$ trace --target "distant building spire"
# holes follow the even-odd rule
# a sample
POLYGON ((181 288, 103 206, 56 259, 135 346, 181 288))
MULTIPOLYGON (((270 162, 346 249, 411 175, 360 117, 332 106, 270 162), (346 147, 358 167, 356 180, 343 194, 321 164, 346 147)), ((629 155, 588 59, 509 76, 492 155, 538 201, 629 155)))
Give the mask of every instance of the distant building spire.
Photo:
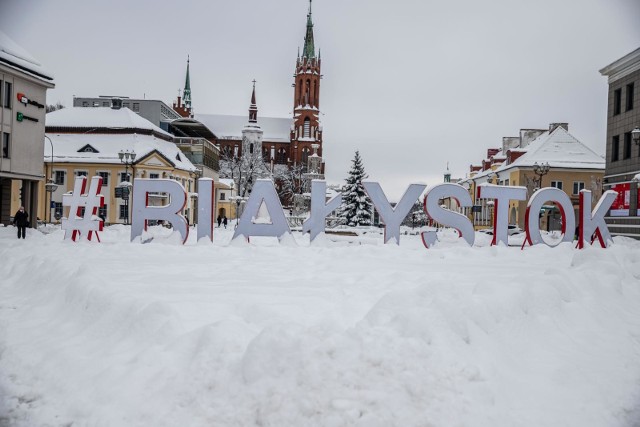
POLYGON ((256 80, 255 79, 251 82, 253 82, 253 88, 251 100, 251 104, 249 110, 249 123, 257 123, 257 113, 258 111, 256 102, 255 87, 256 80))
POLYGON ((315 58, 315 52, 313 32, 312 14, 312 10, 311 6, 312 4, 312 0, 309 0, 309 12, 307 18, 307 28, 304 45, 303 52, 303 57, 309 58, 315 58))
POLYGON ((447 162, 447 166, 446 170, 444 174, 444 182, 446 183, 451 182, 451 174, 449 170, 449 162, 447 162))
POLYGON ((191 95, 190 81, 189 64, 190 60, 188 55, 187 67, 185 85, 183 92, 183 98, 184 104, 187 109, 191 109, 192 106, 191 95))

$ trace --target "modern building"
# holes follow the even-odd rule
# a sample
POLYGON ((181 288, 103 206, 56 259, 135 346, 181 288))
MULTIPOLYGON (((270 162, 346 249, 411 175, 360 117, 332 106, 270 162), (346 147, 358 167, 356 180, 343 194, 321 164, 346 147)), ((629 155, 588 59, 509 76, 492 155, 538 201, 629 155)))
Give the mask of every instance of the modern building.
POLYGON ((167 130, 167 123, 181 117, 174 109, 162 101, 149 99, 137 99, 124 96, 101 96, 97 97, 73 97, 73 107, 96 107, 111 108, 113 99, 120 99, 122 103, 122 108, 128 108, 145 119, 164 130, 167 130))
POLYGON ((605 189, 610 189, 618 192, 618 197, 614 203, 606 220, 611 234, 640 238, 640 206, 638 201, 640 173, 640 109, 638 103, 640 96, 640 47, 600 70, 601 75, 608 77, 609 90, 608 95, 606 152, 605 189))
MULTIPOLYGON (((527 199, 539 188, 554 187, 564 191, 572 201, 576 220, 578 216, 580 190, 587 189, 592 191, 594 204, 598 201, 602 193, 605 162, 603 158, 585 145, 568 132, 568 123, 551 123, 548 129, 521 129, 518 137, 505 137, 501 148, 489 149, 487 158, 483 160, 482 166, 470 166, 470 177, 458 183, 469 189, 475 207, 465 209, 465 214, 471 217, 476 229, 486 228, 493 225, 493 200, 478 198, 478 185, 486 183, 498 185, 527 187, 527 199)), ((553 204, 547 204, 540 213, 542 228, 549 231, 561 229, 559 209, 553 204)), ((509 208, 509 223, 524 228, 527 200, 524 201, 511 201, 509 208)))
POLYGON ((54 87, 53 76, 36 60, 0 30, 0 133, 2 144, 0 159, 0 223, 6 225, 10 223, 14 214, 21 205, 25 206, 33 227, 37 226, 38 208, 38 185, 44 179, 42 157, 45 130, 46 90, 54 87))
MULTIPOLYGON (((183 212, 190 222, 194 223, 197 199, 195 182, 199 171, 173 141, 173 136, 127 108, 119 108, 117 103, 111 108, 86 108, 78 107, 66 108, 47 114, 46 138, 49 143, 44 147, 45 175, 50 176, 57 187, 51 194, 45 194, 43 183, 40 190, 41 208, 38 215, 50 222, 58 221, 61 217, 68 215, 68 210, 63 212, 62 199, 63 194, 73 190, 76 176, 100 176, 104 179, 102 193, 105 197, 105 205, 99 213, 107 224, 128 223, 130 219, 129 198, 116 194, 116 189, 131 185, 135 188, 135 178, 169 178, 180 182, 188 192, 189 198, 183 212), (129 157, 128 165, 122 162, 129 157)), ((168 203, 166 194, 152 194, 149 202, 153 207, 168 203)))

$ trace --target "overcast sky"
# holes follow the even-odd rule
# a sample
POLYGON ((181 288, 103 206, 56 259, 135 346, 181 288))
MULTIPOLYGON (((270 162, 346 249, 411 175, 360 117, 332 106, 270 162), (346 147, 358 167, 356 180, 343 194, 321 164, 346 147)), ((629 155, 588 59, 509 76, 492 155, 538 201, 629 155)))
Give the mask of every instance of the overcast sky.
MULTIPOLYGON (((605 147, 607 80, 597 71, 640 46, 640 0, 470 0, 448 1, 414 0, 314 0, 313 7, 316 46, 322 49, 321 104, 327 181, 339 184, 345 177, 355 150, 360 150, 369 178, 379 181, 392 200, 399 197, 410 182, 440 182, 448 161, 454 177, 464 177, 471 163, 478 164, 491 146, 500 147, 501 137, 517 135, 520 128, 546 128, 550 122, 569 122, 571 133, 602 155, 605 147)), ((290 117, 293 103, 293 73, 298 46, 303 46, 308 0, 163 1, 159 0, 0 0, 0 27, 55 75, 56 88, 48 93, 46 102, 71 106, 73 96, 119 95, 160 99, 170 104, 183 86, 187 54, 190 58, 193 106, 197 113, 247 114, 252 80, 256 78, 259 116, 290 117)))

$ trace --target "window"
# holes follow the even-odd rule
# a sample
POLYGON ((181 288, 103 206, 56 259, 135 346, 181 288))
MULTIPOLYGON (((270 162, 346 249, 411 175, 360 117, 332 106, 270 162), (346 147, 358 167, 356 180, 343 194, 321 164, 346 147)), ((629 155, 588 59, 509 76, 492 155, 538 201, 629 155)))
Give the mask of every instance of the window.
POLYGON ((286 164, 287 162, 287 156, 286 151, 284 148, 280 148, 277 152, 276 163, 281 164, 286 164))
POLYGON ((88 107, 89 105, 88 101, 83 101, 82 103, 82 107, 88 107))
POLYGON ((120 182, 129 182, 129 174, 124 172, 121 172, 120 175, 120 182))
POLYGON ((140 110, 140 103, 133 103, 133 111, 135 112, 139 112, 140 110))
POLYGON ((103 101, 102 104, 103 107, 110 107, 110 105, 109 101, 103 101))
POLYGON ((87 171, 75 171, 75 176, 78 177, 85 176, 85 178, 88 174, 87 171))
POLYGON ((624 134, 624 154, 623 158, 628 160, 631 156, 631 146, 632 148, 631 140, 632 142, 631 134, 632 133, 628 132, 624 134))
POLYGON ((130 107, 130 103, 129 102, 125 102, 124 104, 123 102, 123 108, 128 108, 130 107))
POLYGON ((220 194, 220 198, 221 202, 222 200, 226 200, 226 193, 222 192, 220 194))
POLYGON ((109 179, 110 173, 108 172, 102 171, 97 173, 101 178, 102 176, 102 181, 103 185, 108 185, 109 183, 109 179))
POLYGON ((634 83, 631 83, 626 85, 626 105, 625 110, 628 111, 633 109, 634 99, 634 83))
POLYGON ((10 134, 6 132, 2 134, 2 157, 5 158, 10 158, 10 134))
POLYGON ((100 106, 99 102, 95 101, 93 103, 93 107, 98 107, 100 106))
POLYGON ((11 105, 12 95, 12 84, 9 82, 5 81, 4 88, 4 97, 3 106, 6 108, 10 109, 12 104, 11 105))
POLYGON ((86 207, 80 207, 78 208, 79 212, 77 215, 79 217, 85 217, 86 207))
POLYGON ((53 203, 54 218, 58 219, 62 217, 63 215, 63 206, 62 202, 53 202, 52 205, 53 203))
POLYGON ((60 185, 64 185, 65 181, 65 176, 66 172, 64 171, 57 170, 56 172, 55 170, 55 179, 54 177, 55 184, 60 185))
POLYGON ((614 102, 613 109, 613 115, 617 115, 620 114, 621 110, 621 89, 618 89, 614 91, 614 97, 613 104, 614 102))
POLYGON ((612 162, 618 161, 619 159, 619 135, 617 135, 612 137, 612 149, 611 158, 612 162))
POLYGON ((128 218, 128 206, 126 205, 120 205, 119 208, 119 219, 121 219, 123 220, 128 218))
POLYGON ((303 166, 306 166, 308 162, 309 153, 309 149, 305 147, 305 148, 302 149, 302 156, 301 161, 303 164, 303 166))
POLYGON ((582 190, 583 190, 585 186, 584 183, 585 182, 573 182, 573 195, 578 195, 581 189, 582 190))
POLYGON ((303 137, 308 138, 310 137, 310 122, 309 118, 307 118, 304 120, 304 124, 303 137))
POLYGON ((103 206, 98 209, 98 216, 106 221, 108 212, 107 209, 107 205, 103 206))
POLYGON ((159 174, 157 173, 150 173, 149 175, 150 179, 157 179, 159 178, 159 174))
POLYGON ((561 190, 563 189, 563 185, 562 181, 551 181, 551 187, 556 188, 561 190))
POLYGON ((254 150, 254 145, 252 142, 249 147, 249 153, 252 154, 253 154, 254 150))
POLYGON ((631 133, 629 132, 624 134, 623 149, 623 159, 629 159, 631 156, 631 133))

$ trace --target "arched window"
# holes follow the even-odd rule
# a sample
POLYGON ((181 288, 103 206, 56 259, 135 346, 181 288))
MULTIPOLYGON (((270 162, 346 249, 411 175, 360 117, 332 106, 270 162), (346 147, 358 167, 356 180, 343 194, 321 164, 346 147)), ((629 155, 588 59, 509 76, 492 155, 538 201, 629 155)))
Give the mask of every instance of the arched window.
POLYGON ((287 160, 286 150, 283 148, 281 148, 277 150, 276 163, 281 164, 286 164, 287 160))
POLYGON ((306 147, 302 149, 302 157, 301 161, 303 165, 303 167, 306 167, 308 162, 309 154, 310 149, 306 147))
POLYGON ((305 97, 305 105, 309 104, 310 100, 310 91, 311 87, 310 80, 308 79, 306 80, 305 97))
POLYGON ((252 142, 249 147, 249 153, 252 154, 254 153, 254 145, 252 142))
POLYGON ((310 138, 310 120, 309 118, 305 118, 304 122, 303 135, 304 138, 310 138))
POLYGON ((317 83, 315 80, 313 83, 312 101, 312 105, 314 105, 315 106, 317 102, 317 83))

